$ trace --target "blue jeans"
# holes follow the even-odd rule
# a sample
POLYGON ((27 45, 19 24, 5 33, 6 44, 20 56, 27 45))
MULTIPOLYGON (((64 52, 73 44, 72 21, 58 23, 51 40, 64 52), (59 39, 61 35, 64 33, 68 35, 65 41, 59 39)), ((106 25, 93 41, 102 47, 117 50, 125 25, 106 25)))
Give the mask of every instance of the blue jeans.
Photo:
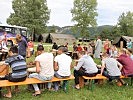
POLYGON ((107 71, 103 71, 103 76, 107 77, 108 79, 109 77, 109 82, 110 82, 115 79, 119 79, 121 77, 119 76, 110 76, 107 71))
MULTIPOLYGON (((51 80, 53 76, 47 77, 42 76, 37 73, 33 73, 29 75, 29 78, 34 78, 38 79, 42 81, 51 80)), ((37 84, 33 84, 34 89, 35 91, 39 91, 39 88, 37 84)), ((52 84, 50 81, 48 84, 48 88, 50 89, 52 84)))
MULTIPOLYGON (((54 74, 55 77, 60 78, 66 78, 70 76, 63 76, 59 75, 56 71, 54 74)), ((54 86, 55 90, 59 90, 59 83, 61 82, 57 81, 59 82, 54 82, 54 86)), ((62 86, 65 91, 66 87, 68 81, 66 79, 65 81, 64 79, 63 84, 62 86)))

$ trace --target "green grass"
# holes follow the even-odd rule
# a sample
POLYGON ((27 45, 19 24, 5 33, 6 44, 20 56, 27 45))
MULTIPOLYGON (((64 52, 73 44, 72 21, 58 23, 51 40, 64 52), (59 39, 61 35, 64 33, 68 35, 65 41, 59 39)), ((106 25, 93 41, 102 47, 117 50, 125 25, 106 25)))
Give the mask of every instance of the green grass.
MULTIPOLYGON (((114 82, 114 85, 111 85, 106 82, 108 81, 105 81, 103 85, 96 84, 93 91, 88 90, 88 86, 86 86, 80 90, 75 90, 77 89, 72 88, 72 85, 74 85, 74 80, 71 80, 69 83, 69 89, 68 93, 66 93, 62 90, 59 90, 58 92, 50 91, 46 90, 48 89, 42 90, 42 94, 40 96, 34 97, 32 96, 33 90, 32 92, 27 90, 27 86, 26 85, 22 86, 19 86, 20 90, 20 93, 15 93, 11 92, 13 93, 12 97, 13 96, 11 100, 133 100, 133 86, 124 86, 118 87, 114 82)), ((34 61, 34 57, 30 58, 28 58, 27 62, 32 61, 34 61)), ((95 62, 98 64, 100 64, 100 60, 99 59, 95 59, 95 62)), ((124 80, 130 84, 130 80, 128 79, 124 79, 124 80)), ((0 100, 9 100, 6 98, 0 98, 0 100)), ((1 90, 5 93, 6 91, 6 89, 1 90)), ((46 45, 45 50, 48 50, 46 45)), ((72 49, 71 46, 70 48, 72 49)), ((73 73, 73 68, 72 71, 73 73)))
MULTIPOLYGON (((94 90, 95 91, 91 91, 87 89, 89 88, 86 86, 80 90, 75 90, 77 89, 72 88, 72 85, 75 83, 73 82, 75 81, 71 80, 69 85, 69 89, 68 93, 66 93, 62 90, 60 90, 57 92, 45 90, 43 90, 41 95, 37 97, 33 97, 32 94, 32 92, 28 92, 30 91, 26 90, 27 86, 20 86, 21 91, 19 92, 21 93, 15 93, 17 94, 13 93, 13 95, 12 100, 133 100, 133 87, 131 86, 125 86, 119 87, 114 84, 115 85, 111 85, 105 82, 103 85, 100 85, 96 84, 94 90)), ((2 98, 1 100, 7 100, 6 98, 2 98)), ((129 81, 128 78, 126 81, 130 82, 129 81)))

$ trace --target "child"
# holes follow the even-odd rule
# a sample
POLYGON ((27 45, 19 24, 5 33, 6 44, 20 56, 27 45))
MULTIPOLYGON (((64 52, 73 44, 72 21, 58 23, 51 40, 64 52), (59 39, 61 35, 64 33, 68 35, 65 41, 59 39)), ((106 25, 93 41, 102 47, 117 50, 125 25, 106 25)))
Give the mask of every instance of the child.
MULTIPOLYGON (((12 70, 12 73, 7 74, 5 77, 5 79, 10 81, 13 82, 17 82, 24 81, 26 79, 27 75, 27 70, 26 72, 27 68, 26 63, 24 58, 22 57, 24 56, 18 55, 18 48, 16 46, 12 46, 9 51, 9 57, 5 60, 5 64, 10 66, 12 70)), ((11 91, 11 87, 7 87, 8 93, 3 95, 5 96, 3 97, 11 98, 12 96, 11 91)), ((15 90, 18 90, 18 86, 15 86, 15 90)))

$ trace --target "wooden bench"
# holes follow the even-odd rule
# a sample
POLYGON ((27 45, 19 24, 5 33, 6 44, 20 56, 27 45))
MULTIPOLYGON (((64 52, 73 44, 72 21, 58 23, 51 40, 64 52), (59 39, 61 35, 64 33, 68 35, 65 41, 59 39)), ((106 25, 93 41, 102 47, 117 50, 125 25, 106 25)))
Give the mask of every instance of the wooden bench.
MULTIPOLYGON (((66 78, 62 78, 62 79, 54 77, 50 80, 46 81, 42 81, 35 78, 28 78, 24 81, 20 82, 10 82, 7 80, 0 80, 0 87, 13 86, 18 85, 22 85, 33 84, 42 83, 55 82, 59 81, 70 80, 74 79, 74 77, 72 74, 70 77, 66 78)), ((68 83, 66 87, 67 90, 66 91, 68 90, 68 83)))
MULTIPOLYGON (((91 77, 83 76, 79 78, 79 84, 81 88, 84 87, 84 79, 89 80, 90 80, 89 85, 89 89, 92 90, 93 90, 94 84, 94 80, 97 79, 99 80, 100 79, 104 80, 108 78, 100 74, 95 75, 97 76, 91 77)), ((128 78, 130 77, 120 76, 120 78, 128 78)), ((131 84, 132 86, 133 77, 131 77, 131 84)))

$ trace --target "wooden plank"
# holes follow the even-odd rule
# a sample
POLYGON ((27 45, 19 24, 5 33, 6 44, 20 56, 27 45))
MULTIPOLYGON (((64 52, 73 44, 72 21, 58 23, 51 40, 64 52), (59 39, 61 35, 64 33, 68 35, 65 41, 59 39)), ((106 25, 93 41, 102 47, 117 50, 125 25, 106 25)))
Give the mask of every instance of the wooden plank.
POLYGON ((54 76, 52 80, 45 81, 41 81, 37 79, 33 78, 28 78, 24 81, 20 82, 10 82, 7 80, 0 80, 0 87, 10 86, 21 85, 32 84, 41 83, 54 82, 58 81, 69 80, 74 79, 74 77, 72 74, 70 77, 61 79, 55 77, 54 76))
MULTIPOLYGON (((108 78, 100 74, 95 75, 97 76, 91 77, 83 76, 84 79, 106 79, 108 78)), ((121 74, 120 78, 127 78, 129 77, 123 76, 121 74)))

